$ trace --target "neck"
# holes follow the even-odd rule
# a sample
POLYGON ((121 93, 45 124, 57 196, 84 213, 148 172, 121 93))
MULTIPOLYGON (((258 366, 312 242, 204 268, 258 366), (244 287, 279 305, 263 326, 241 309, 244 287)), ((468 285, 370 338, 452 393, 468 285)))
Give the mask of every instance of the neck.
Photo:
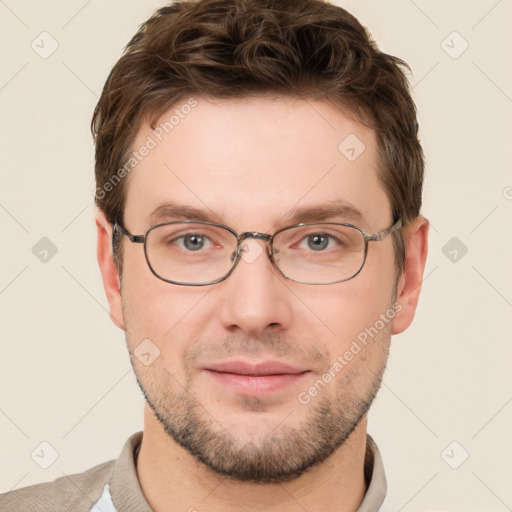
POLYGON ((366 489, 364 474, 364 464, 366 444, 366 417, 362 420, 342 446, 325 461, 293 481, 273 484, 264 484, 234 481, 216 473, 198 461, 170 437, 163 429, 151 410, 146 403, 144 415, 144 432, 137 463, 137 473, 144 495, 154 512, 195 511, 205 509, 214 512, 247 511, 264 510, 269 512, 306 510, 312 512, 336 509, 340 512, 355 512, 363 499, 366 489))

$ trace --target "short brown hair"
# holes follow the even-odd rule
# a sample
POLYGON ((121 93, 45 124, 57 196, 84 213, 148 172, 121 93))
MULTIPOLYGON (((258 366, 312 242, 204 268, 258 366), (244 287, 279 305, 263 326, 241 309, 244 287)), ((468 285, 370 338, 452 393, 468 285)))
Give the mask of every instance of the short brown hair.
MULTIPOLYGON (((157 119, 180 101, 191 95, 228 99, 271 94, 325 100, 342 107, 375 131, 379 150, 378 175, 391 203, 393 217, 405 225, 420 213, 424 164, 423 153, 417 134, 416 110, 405 73, 410 68, 400 59, 381 52, 362 25, 344 9, 321 0, 187 0, 172 3, 160 9, 140 27, 109 74, 93 116, 91 126, 96 148, 95 173, 97 186, 95 200, 109 222, 122 222, 126 193, 126 172, 118 173, 125 165, 135 137, 143 121, 148 121, 153 130, 157 119)), ((394 239, 397 268, 402 271, 405 254, 403 239, 399 233, 394 239)), ((120 247, 113 250, 120 269, 122 261, 120 247)))

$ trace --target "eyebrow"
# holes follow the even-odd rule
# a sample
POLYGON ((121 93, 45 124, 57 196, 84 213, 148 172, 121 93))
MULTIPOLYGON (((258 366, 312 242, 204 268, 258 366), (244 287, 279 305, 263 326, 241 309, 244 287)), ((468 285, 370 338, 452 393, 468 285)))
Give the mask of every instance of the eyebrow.
POLYGON ((204 221, 212 221, 213 217, 219 218, 214 212, 196 208, 188 205, 183 205, 172 202, 166 202, 161 204, 151 212, 151 213, 147 218, 151 225, 170 220, 190 219, 204 221))
POLYGON ((316 206, 299 208, 294 208, 282 218, 288 222, 293 223, 319 222, 324 221, 338 219, 345 221, 349 220, 358 223, 365 222, 365 217, 356 207, 345 201, 341 200, 328 201, 328 204, 316 206))
MULTIPOLYGON (((299 207, 293 208, 279 220, 279 223, 295 224, 311 222, 320 222, 330 220, 352 221, 358 223, 365 223, 365 217, 356 207, 345 201, 339 200, 333 200, 324 205, 317 205, 309 207, 299 207)), ((148 217, 148 222, 152 225, 172 220, 190 219, 194 220, 216 222, 223 222, 212 210, 200 209, 187 205, 170 202, 165 202, 155 208, 148 217)))

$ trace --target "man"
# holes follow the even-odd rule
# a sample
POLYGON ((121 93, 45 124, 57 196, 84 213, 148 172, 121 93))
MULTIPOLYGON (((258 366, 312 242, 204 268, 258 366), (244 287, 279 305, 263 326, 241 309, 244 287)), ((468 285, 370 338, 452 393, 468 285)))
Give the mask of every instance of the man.
POLYGON ((11 492, 0 498, 2 510, 156 511, 303 510, 380 511, 386 492, 384 469, 376 444, 366 432, 368 410, 380 386, 392 337, 409 327, 417 305, 427 251, 428 222, 420 215, 423 163, 414 106, 400 60, 380 52, 356 19, 339 7, 316 0, 204 0, 175 3, 161 9, 140 28, 109 75, 91 123, 96 144, 98 259, 113 322, 124 331, 133 367, 145 399, 144 430, 128 439, 118 460, 107 462, 77 475, 11 492))

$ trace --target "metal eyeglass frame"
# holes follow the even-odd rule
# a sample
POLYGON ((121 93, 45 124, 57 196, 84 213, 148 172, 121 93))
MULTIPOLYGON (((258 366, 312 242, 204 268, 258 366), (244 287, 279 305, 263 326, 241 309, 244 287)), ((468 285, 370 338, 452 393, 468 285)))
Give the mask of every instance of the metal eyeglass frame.
POLYGON ((301 223, 281 228, 272 235, 258 232, 243 232, 239 234, 230 227, 217 223, 206 221, 198 221, 190 219, 160 223, 151 227, 142 235, 134 235, 127 230, 124 226, 117 222, 113 222, 112 241, 114 245, 114 237, 116 230, 126 237, 133 243, 138 243, 143 244, 145 257, 148 266, 152 273, 158 278, 168 283, 187 286, 204 286, 214 284, 221 282, 231 275, 241 258, 243 250, 242 242, 248 238, 263 240, 267 243, 268 250, 267 254, 271 262, 283 277, 292 281, 303 284, 320 285, 334 284, 347 281, 352 279, 360 273, 366 261, 368 250, 368 243, 371 241, 381 241, 389 235, 403 226, 399 218, 391 227, 373 234, 366 233, 362 228, 348 223, 325 222, 305 223, 301 223), (237 240, 237 247, 234 256, 233 264, 228 272, 220 278, 212 281, 195 283, 184 282, 167 279, 159 275, 153 268, 149 260, 147 253, 146 242, 148 235, 152 230, 164 225, 180 224, 181 223, 191 223, 217 227, 225 229, 234 235, 237 240), (275 236, 282 232, 293 228, 314 225, 333 225, 344 226, 356 229, 362 234, 365 243, 363 259, 360 267, 353 275, 348 278, 343 279, 326 283, 313 283, 300 281, 289 277, 280 269, 274 259, 273 241, 275 236))

